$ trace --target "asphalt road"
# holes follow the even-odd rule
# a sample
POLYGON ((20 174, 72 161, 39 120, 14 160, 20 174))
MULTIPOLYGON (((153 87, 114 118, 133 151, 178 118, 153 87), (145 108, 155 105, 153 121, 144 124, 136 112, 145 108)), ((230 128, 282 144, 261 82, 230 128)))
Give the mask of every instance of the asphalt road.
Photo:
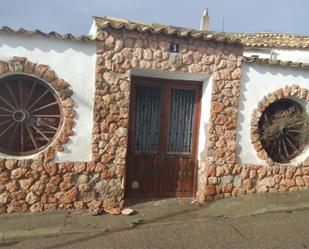
POLYGON ((21 242, 17 242, 5 244, 0 244, 0 248, 15 249, 74 249, 95 249, 99 248, 106 249, 143 249, 149 249, 153 248, 158 249, 190 248, 207 249, 223 248, 230 249, 253 249, 257 248, 266 249, 285 249, 300 249, 309 248, 309 210, 302 210, 288 213, 273 213, 261 215, 227 219, 223 217, 186 221, 182 223, 173 222, 169 223, 159 223, 139 225, 137 227, 130 229, 110 231, 100 231, 93 233, 79 234, 36 239, 21 242))

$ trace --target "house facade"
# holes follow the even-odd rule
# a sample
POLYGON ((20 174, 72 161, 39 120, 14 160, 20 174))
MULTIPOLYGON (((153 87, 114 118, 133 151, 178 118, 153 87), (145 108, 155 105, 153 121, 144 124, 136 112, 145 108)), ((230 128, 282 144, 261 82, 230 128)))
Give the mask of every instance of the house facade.
MULTIPOLYGON (((24 30, 15 31, 5 27, 0 30, 0 213, 46 211, 58 209, 86 209, 93 213, 107 212, 117 214, 124 205, 126 198, 165 197, 195 197, 201 202, 209 199, 263 192, 273 192, 306 189, 309 184, 309 173, 307 141, 302 132, 307 126, 306 113, 309 96, 307 66, 304 61, 286 62, 280 48, 276 59, 261 56, 266 50, 246 43, 247 36, 186 29, 156 24, 146 24, 108 17, 95 17, 89 36, 60 35, 56 33, 31 32, 24 30), (282 118, 287 111, 293 111, 292 116, 303 117, 277 126, 275 121, 282 118), (276 134, 275 139, 268 134, 270 130, 276 134)), ((294 47, 295 53, 303 50, 302 57, 307 53, 306 48, 294 47)), ((302 40, 296 37, 294 41, 302 40)))

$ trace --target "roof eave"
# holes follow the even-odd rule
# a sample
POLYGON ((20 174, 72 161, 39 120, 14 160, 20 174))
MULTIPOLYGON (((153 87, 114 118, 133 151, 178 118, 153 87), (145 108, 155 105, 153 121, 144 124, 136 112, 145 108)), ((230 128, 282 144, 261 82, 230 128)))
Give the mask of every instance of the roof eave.
POLYGON ((121 19, 109 17, 99 17, 93 16, 94 20, 98 28, 105 29, 110 28, 118 30, 120 29, 124 29, 128 31, 137 31, 143 33, 149 32, 155 35, 162 34, 168 36, 176 36, 182 38, 202 39, 207 41, 211 40, 217 42, 231 44, 241 46, 243 45, 239 39, 235 39, 222 35, 223 34, 218 35, 213 32, 208 32, 196 30, 164 25, 158 24, 147 24, 140 22, 132 21, 121 19), (154 27, 157 26, 157 28, 154 27))
POLYGON ((77 36, 74 35, 69 33, 64 34, 60 34, 54 31, 53 31, 46 33, 36 29, 36 30, 31 31, 21 28, 20 28, 16 30, 10 28, 6 26, 2 26, 1 28, 0 26, 0 33, 4 33, 21 35, 30 36, 39 36, 47 38, 51 38, 64 40, 81 41, 86 42, 90 42, 94 40, 93 37, 85 35, 77 36))

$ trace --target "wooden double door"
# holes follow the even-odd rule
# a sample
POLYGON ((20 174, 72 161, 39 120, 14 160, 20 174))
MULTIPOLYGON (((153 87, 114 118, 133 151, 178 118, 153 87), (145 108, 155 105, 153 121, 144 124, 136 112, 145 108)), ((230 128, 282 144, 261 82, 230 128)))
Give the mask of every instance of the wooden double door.
POLYGON ((136 77, 132 79, 130 107, 128 151, 127 156, 126 189, 126 197, 160 197, 193 196, 195 191, 197 162, 196 158, 197 154, 197 149, 200 109, 201 82, 176 81, 172 80, 157 79, 136 77))

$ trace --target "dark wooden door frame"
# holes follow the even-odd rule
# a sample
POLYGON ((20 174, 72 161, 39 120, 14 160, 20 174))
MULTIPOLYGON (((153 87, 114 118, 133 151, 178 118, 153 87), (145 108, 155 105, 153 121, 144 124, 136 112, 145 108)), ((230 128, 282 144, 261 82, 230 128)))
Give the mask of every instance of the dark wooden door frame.
MULTIPOLYGON (((128 179, 127 175, 128 169, 128 157, 130 156, 130 152, 132 152, 133 126, 134 121, 135 91, 135 85, 146 86, 161 86, 161 97, 164 99, 168 99, 167 95, 171 94, 170 92, 173 87, 179 89, 196 89, 196 96, 194 106, 195 111, 196 109, 196 114, 193 121, 193 125, 192 130, 193 130, 192 141, 192 154, 195 160, 194 173, 193 187, 192 196, 195 196, 197 189, 198 154, 199 132, 201 109, 201 107, 202 81, 173 80, 169 79, 153 78, 138 76, 131 76, 130 98, 129 109, 128 136, 126 165, 125 178, 125 189, 124 191, 125 197, 128 197, 128 179), (163 86, 168 84, 168 91, 164 91, 163 86)), ((160 136, 158 149, 162 153, 166 151, 167 141, 167 135, 162 136, 162 134, 166 134, 166 129, 164 129, 168 124, 170 112, 170 101, 164 101, 162 108, 161 115, 165 115, 161 119, 163 118, 163 122, 160 122, 160 126, 159 135, 160 136)), ((160 196, 162 196, 162 189, 160 189, 160 196)), ((160 156, 158 160, 163 160, 160 156)), ((163 185, 161 184, 160 188, 163 188, 163 185)))

